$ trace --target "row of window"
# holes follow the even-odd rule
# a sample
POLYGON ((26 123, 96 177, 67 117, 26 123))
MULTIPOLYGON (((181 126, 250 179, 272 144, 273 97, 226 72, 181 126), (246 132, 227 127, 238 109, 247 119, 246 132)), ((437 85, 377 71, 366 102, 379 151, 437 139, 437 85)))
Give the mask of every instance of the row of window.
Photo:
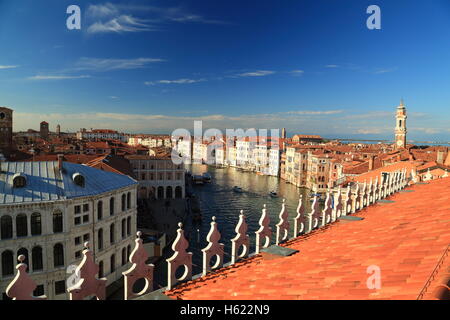
MULTIPOLYGON (((145 173, 141 173, 140 176, 141 180, 154 180, 158 177, 159 179, 157 180, 164 180, 164 175, 165 174, 161 173, 157 176, 156 174, 152 173, 149 174, 145 173)), ((173 173, 166 173, 166 180, 172 180, 173 175, 171 174, 173 173)), ((176 180, 181 180, 182 178, 182 174, 180 173, 176 173, 175 176, 176 180)))
MULTIPOLYGON (((121 266, 122 266, 126 265, 131 254, 131 247, 129 244, 127 247, 122 248, 121 253, 121 266)), ((113 273, 116 269, 116 256, 117 255, 113 254, 110 257, 110 273, 113 273)), ((104 267, 104 263, 103 261, 99 261, 99 268, 98 277, 101 278, 105 276, 104 267)))
MULTIPOLYGON (((161 163, 158 165, 158 169, 178 169, 178 170, 182 169, 182 166, 180 165, 175 165, 169 162, 165 165, 163 164, 165 163, 161 163)), ((155 165, 153 164, 148 164, 150 165, 144 164, 143 163, 140 167, 140 169, 145 170, 153 170, 155 169, 155 165)), ((137 164, 133 164, 133 168, 136 169, 138 169, 138 165, 137 164)))
MULTIPOLYGON (((121 207, 122 211, 127 211, 125 210, 131 209, 131 194, 129 191, 127 194, 123 194, 121 197, 121 207)), ((100 220, 103 218, 103 201, 98 201, 97 204, 97 219, 100 220)), ((109 201, 109 213, 112 217, 115 213, 115 198, 111 197, 109 201)))
MULTIPOLYGON (((5 215, 0 218, 0 237, 2 240, 7 239, 11 239, 14 237, 13 232, 13 221, 12 217, 8 215, 5 215)), ((15 219, 16 231, 16 237, 28 237, 28 218, 26 214, 18 214, 15 219)), ((30 221, 30 231, 32 236, 41 235, 42 233, 42 218, 40 213, 36 212, 31 214, 30 221)), ((53 233, 59 233, 63 232, 63 217, 62 212, 58 211, 53 213, 53 233)))
MULTIPOLYGON (((123 240, 126 237, 131 235, 131 217, 126 218, 122 219, 121 224, 121 236, 123 240)), ((98 249, 101 250, 104 248, 104 241, 103 228, 100 228, 97 233, 97 237, 98 249)), ((115 225, 113 222, 110 226, 109 231, 109 243, 113 245, 116 241, 116 236, 115 225)))
MULTIPOLYGON (((12 250, 6 250, 2 252, 1 256, 2 276, 9 276, 14 274, 14 267, 16 259, 19 255, 24 255, 25 257, 24 263, 28 265, 27 272, 30 266, 29 261, 29 254, 27 248, 22 248, 17 251, 17 255, 15 257, 12 250)), ((34 272, 43 270, 43 251, 41 246, 35 246, 31 251, 31 270, 34 272)), ((53 264, 55 268, 64 266, 64 248, 62 243, 56 243, 53 248, 53 264)))

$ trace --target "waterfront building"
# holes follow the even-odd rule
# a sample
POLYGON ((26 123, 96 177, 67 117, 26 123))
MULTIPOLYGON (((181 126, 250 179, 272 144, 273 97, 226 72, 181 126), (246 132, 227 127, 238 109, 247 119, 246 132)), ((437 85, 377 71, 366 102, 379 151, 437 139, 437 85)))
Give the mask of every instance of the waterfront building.
POLYGON ((134 244, 136 229, 136 221, 137 207, 136 202, 137 182, 128 176, 100 170, 83 165, 65 162, 60 157, 59 161, 19 162, 1 162, 0 185, 0 260, 0 295, 5 300, 5 289, 13 278, 18 255, 24 255, 30 276, 37 284, 35 295, 45 295, 50 299, 67 299, 66 284, 68 266, 81 263, 83 243, 89 240, 96 262, 100 267, 98 277, 107 277, 107 286, 122 278, 122 271, 127 269, 128 257, 134 244))
POLYGON ((238 163, 237 162, 237 150, 236 146, 228 146, 226 151, 227 157, 226 161, 227 165, 231 166, 232 167, 237 167, 238 163))
POLYGON ((173 164, 170 154, 154 156, 146 155, 128 155, 124 157, 130 162, 134 175, 139 183, 139 187, 138 198, 143 199, 166 199, 185 198, 185 183, 184 164, 173 164))
POLYGON ((182 140, 178 140, 175 147, 177 152, 184 158, 184 163, 186 164, 190 164, 192 161, 192 143, 190 139, 184 139, 182 140))

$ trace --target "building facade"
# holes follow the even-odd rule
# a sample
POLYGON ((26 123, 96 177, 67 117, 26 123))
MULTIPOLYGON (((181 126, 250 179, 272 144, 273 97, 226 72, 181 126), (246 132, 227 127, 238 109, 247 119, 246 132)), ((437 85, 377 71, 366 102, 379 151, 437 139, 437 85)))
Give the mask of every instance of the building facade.
POLYGON ((72 284, 70 280, 75 265, 80 264, 85 241, 89 241, 95 260, 100 265, 99 277, 106 277, 108 286, 122 277, 121 272, 128 268, 128 257, 134 244, 136 228, 137 203, 136 205, 137 182, 130 177, 67 162, 50 161, 40 162, 2 163, 0 180, 3 186, 0 190, 0 291, 2 300, 6 298, 5 289, 14 276, 18 255, 25 255, 30 275, 37 285, 35 295, 45 295, 50 299, 68 300, 67 287, 72 284))
POLYGON ((130 155, 125 157, 125 158, 129 160, 133 170, 134 175, 139 183, 139 187, 138 198, 143 199, 166 199, 185 198, 185 183, 184 164, 174 164, 169 156, 159 156, 159 157, 144 155, 130 155))
POLYGON ((0 153, 7 151, 5 150, 10 150, 12 149, 13 137, 13 110, 10 109, 5 107, 0 107, 0 153))

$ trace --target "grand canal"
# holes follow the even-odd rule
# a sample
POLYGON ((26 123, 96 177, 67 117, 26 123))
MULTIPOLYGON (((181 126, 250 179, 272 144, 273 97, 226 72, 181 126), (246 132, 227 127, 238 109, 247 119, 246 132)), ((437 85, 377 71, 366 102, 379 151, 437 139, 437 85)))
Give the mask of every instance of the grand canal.
MULTIPOLYGON (((184 230, 190 244, 188 251, 193 252, 193 275, 201 273, 202 259, 201 249, 207 246, 206 237, 210 229, 210 223, 213 216, 215 216, 221 236, 220 242, 225 245, 225 254, 224 259, 225 263, 230 261, 231 247, 231 239, 235 237, 235 228, 238 221, 240 210, 243 210, 246 218, 251 244, 250 249, 251 253, 255 251, 255 232, 259 227, 258 223, 262 212, 263 205, 266 204, 267 210, 270 217, 270 225, 273 231, 272 244, 277 230, 275 226, 278 222, 283 199, 286 199, 286 206, 289 213, 290 229, 289 238, 293 233, 293 225, 292 220, 295 216, 300 193, 308 200, 309 190, 298 188, 276 177, 263 176, 250 172, 244 172, 234 168, 219 168, 203 165, 193 165, 186 168, 194 175, 200 175, 207 171, 212 177, 211 182, 195 186, 191 189, 199 201, 202 217, 202 222, 194 222, 190 215, 186 220, 184 230), (242 188, 242 193, 233 192, 234 185, 242 188), (278 197, 274 198, 268 194, 272 191, 278 192, 278 197)), ((166 284, 165 275, 160 273, 158 278, 163 277, 161 285, 166 284)), ((159 268, 166 269, 165 259, 159 268)), ((165 255, 174 253, 170 248, 165 255)), ((309 200, 306 207, 310 207, 309 200)))

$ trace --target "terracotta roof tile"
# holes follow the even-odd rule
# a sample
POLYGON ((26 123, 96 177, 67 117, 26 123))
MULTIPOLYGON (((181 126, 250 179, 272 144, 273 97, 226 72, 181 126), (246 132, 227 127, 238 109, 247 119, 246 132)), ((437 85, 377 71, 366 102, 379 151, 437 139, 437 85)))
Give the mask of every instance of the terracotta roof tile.
MULTIPOLYGON (((364 216, 364 220, 348 223, 338 222, 290 241, 283 245, 301 251, 291 256, 278 259, 265 259, 260 255, 183 285, 165 293, 173 297, 196 300, 207 299, 382 299, 416 299, 443 255, 450 241, 450 202, 442 194, 447 194, 450 186, 450 179, 440 179, 425 185, 416 185, 410 188, 415 192, 405 193, 397 193, 389 198, 396 202, 385 205, 377 204, 358 212, 357 216, 364 216), (381 268, 381 289, 373 290, 367 288, 366 283, 368 278, 367 267, 375 264, 381 268)), ((448 289, 444 283, 437 280, 429 286, 424 298, 448 297, 448 289)), ((450 267, 449 257, 435 275, 435 279, 442 279, 450 267)))

